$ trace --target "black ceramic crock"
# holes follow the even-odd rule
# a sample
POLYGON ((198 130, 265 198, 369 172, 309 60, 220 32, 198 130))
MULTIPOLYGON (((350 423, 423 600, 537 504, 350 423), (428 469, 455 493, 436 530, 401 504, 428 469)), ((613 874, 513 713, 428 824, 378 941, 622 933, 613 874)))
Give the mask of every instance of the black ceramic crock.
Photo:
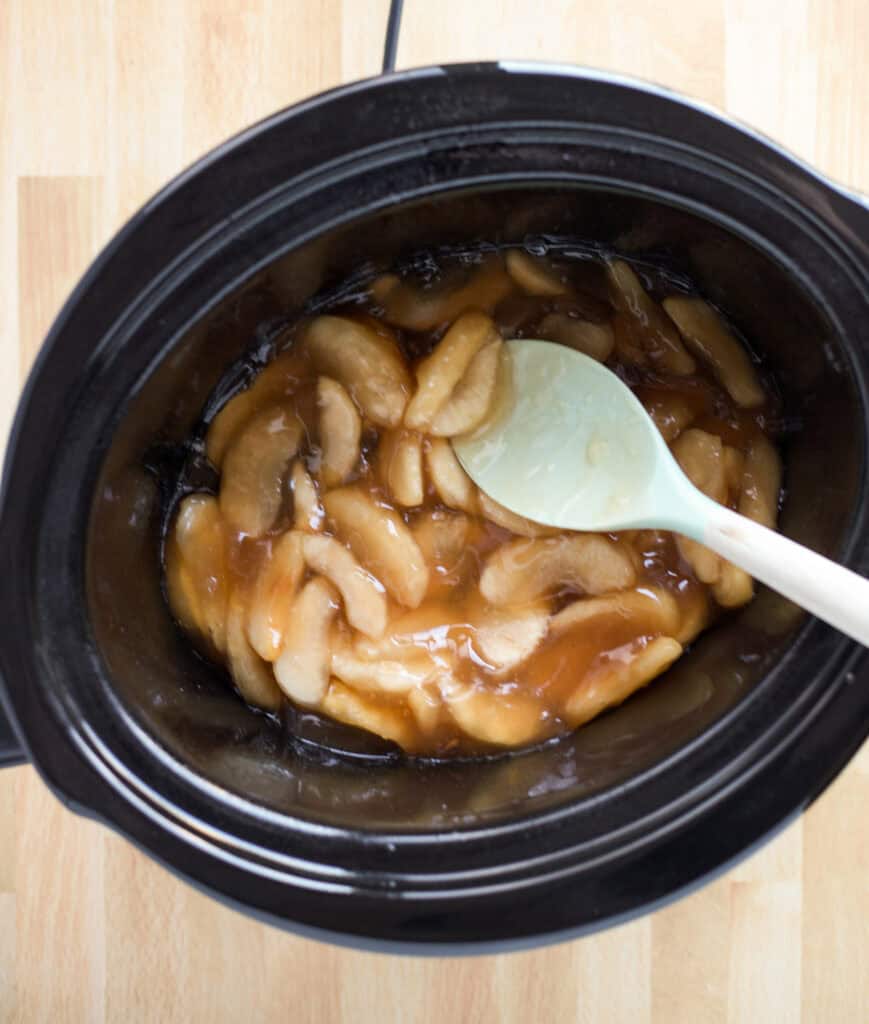
POLYGON ((241 704, 222 675, 193 656, 169 617, 159 589, 159 492, 143 464, 153 447, 188 435, 216 381, 245 352, 260 352, 264 327, 366 262, 387 263, 422 246, 473 241, 518 242, 546 234, 598 240, 626 252, 656 253, 689 275, 730 314, 780 383, 788 428, 783 531, 865 573, 869 568, 866 479, 869 348, 869 212, 863 204, 748 130, 659 90, 571 68, 486 64, 417 70, 337 89, 278 114, 225 144, 175 180, 132 219, 88 271, 53 325, 22 397, 5 463, 0 517, 0 662, 3 704, 19 740, 3 734, 4 759, 27 756, 64 802, 109 824, 184 877, 235 905, 306 934, 381 949, 451 952, 513 947, 576 935, 648 909, 718 872, 800 812, 836 775, 869 732, 869 665, 863 649, 768 592, 703 636, 663 679, 573 736, 523 756, 443 766, 378 756, 364 744, 341 755, 328 728, 300 738, 241 704))

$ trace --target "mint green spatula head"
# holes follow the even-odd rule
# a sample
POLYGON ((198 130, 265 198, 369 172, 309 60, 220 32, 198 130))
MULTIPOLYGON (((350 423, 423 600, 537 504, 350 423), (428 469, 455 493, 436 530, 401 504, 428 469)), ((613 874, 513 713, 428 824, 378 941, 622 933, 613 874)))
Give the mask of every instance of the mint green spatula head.
POLYGON ((607 532, 620 529, 655 526, 682 530, 688 525, 684 505, 692 497, 685 488, 693 489, 678 468, 660 434, 640 402, 612 371, 584 354, 547 341, 520 340, 505 345, 504 391, 497 415, 480 432, 453 440, 455 451, 470 476, 492 498, 528 519, 559 528, 607 532))
POLYGON ((673 530, 692 537, 865 645, 869 645, 869 580, 710 500, 685 477, 644 408, 622 381, 603 365, 571 349, 545 341, 517 340, 505 345, 504 385, 495 416, 477 432, 452 441, 464 469, 484 492, 509 509, 533 521, 564 529, 604 532, 643 527, 673 530))

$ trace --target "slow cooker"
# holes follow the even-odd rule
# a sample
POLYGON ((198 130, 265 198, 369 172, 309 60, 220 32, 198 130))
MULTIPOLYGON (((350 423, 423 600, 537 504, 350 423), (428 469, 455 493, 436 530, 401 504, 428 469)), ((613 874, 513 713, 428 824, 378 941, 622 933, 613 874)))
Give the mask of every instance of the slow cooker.
POLYGON ((449 953, 514 947, 576 935, 648 910, 711 877, 799 814, 837 774, 869 733, 869 667, 865 650, 769 591, 710 631, 655 685, 571 736, 520 755, 440 763, 402 758, 313 719, 296 733, 243 705, 220 671, 195 656, 172 620, 162 595, 159 556, 162 498, 148 458, 187 437, 228 368, 254 350, 274 319, 305 308, 360 266, 387 264, 429 246, 590 238, 624 253, 657 255, 691 276, 735 321, 777 379, 788 423, 783 533, 866 574, 869 569, 866 464, 869 417, 869 207, 759 136, 707 109, 650 86, 567 67, 491 63, 411 70, 339 88, 281 112, 228 141, 175 179, 130 220, 88 270, 55 321, 26 384, 6 454, 0 502, 0 695, 11 726, 0 731, 3 761, 29 758, 62 801, 116 829, 169 868, 223 900, 301 933, 379 949, 449 953))

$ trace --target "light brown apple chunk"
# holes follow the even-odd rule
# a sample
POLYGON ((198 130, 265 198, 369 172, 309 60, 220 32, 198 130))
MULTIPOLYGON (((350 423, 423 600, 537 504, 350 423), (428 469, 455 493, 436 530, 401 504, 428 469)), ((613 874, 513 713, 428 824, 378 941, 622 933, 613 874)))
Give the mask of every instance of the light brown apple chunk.
POLYGON ((321 702, 329 685, 331 657, 330 646, 330 631, 332 622, 339 608, 339 597, 333 586, 322 577, 315 577, 305 584, 295 601, 279 656, 274 666, 276 680, 285 694, 296 703, 303 706, 314 707, 321 702))
POLYGON ((303 537, 302 546, 305 562, 313 572, 321 574, 331 581, 340 593, 348 623, 369 637, 376 639, 382 635, 387 622, 387 602, 382 584, 359 564, 353 554, 338 541, 330 537, 310 534, 303 537))
POLYGON ((277 658, 290 617, 293 604, 305 571, 301 531, 290 531, 272 542, 254 583, 249 602, 247 633, 252 647, 264 660, 272 662, 277 658))
POLYGON ((317 401, 319 412, 319 435, 321 451, 320 476, 325 487, 330 488, 343 484, 359 462, 362 421, 356 406, 345 387, 328 377, 319 377, 317 387, 317 401))
POLYGON ((718 379, 736 403, 745 408, 756 408, 764 403, 765 396, 756 371, 745 349, 733 335, 720 315, 708 303, 697 297, 673 296, 664 300, 663 308, 676 325, 687 345, 710 366, 718 379))
POLYGON ((410 608, 416 608, 423 599, 428 585, 429 571, 424 558, 409 528, 395 511, 375 503, 367 494, 356 488, 350 487, 331 491, 323 500, 328 519, 340 538, 346 542, 359 560, 386 588, 399 602, 410 608))
POLYGON ((411 429, 424 431, 429 430, 435 417, 445 405, 456 388, 464 378, 478 353, 487 345, 501 339, 496 326, 491 318, 480 312, 472 311, 459 317, 435 347, 431 354, 421 361, 416 368, 417 389, 405 412, 405 425, 411 429))
POLYGON ((683 648, 675 639, 662 636, 645 643, 636 644, 629 656, 614 658, 604 658, 596 671, 592 671, 583 681, 565 705, 564 714, 572 726, 576 727, 590 720, 608 707, 622 703, 630 695, 667 669, 682 653, 683 648))
POLYGON ((221 475, 220 494, 220 510, 228 525, 241 533, 254 537, 260 537, 274 526, 283 503, 283 486, 291 461, 296 454, 303 431, 302 423, 290 407, 282 405, 268 406, 253 417, 240 432, 226 454, 221 475))
POLYGON ((514 248, 508 250, 505 256, 507 271, 516 283, 527 295, 552 297, 563 295, 569 290, 565 282, 561 280, 553 267, 545 260, 514 248))
POLYGON ((593 595, 634 586, 636 573, 631 557, 620 545, 601 535, 585 533, 553 538, 521 539, 509 542, 494 551, 487 561, 480 580, 480 591, 485 599, 495 606, 526 603, 567 589, 593 595))
POLYGON ((304 343, 314 366, 321 373, 335 379, 345 388, 365 417, 378 426, 392 427, 400 423, 413 387, 404 359, 391 335, 383 328, 380 332, 370 325, 343 317, 324 315, 312 320, 304 334, 304 343))
POLYGON ((495 398, 497 386, 499 363, 503 344, 500 339, 490 343, 480 350, 471 362, 465 375, 456 387, 445 404, 433 417, 429 430, 432 435, 438 437, 454 437, 469 432, 481 424, 488 414, 495 398))
POLYGON ((281 694, 270 665, 255 652, 249 643, 245 628, 247 613, 246 604, 242 595, 236 592, 230 597, 227 621, 227 656, 230 673, 241 694, 249 704, 268 710, 275 710, 280 706, 281 694))

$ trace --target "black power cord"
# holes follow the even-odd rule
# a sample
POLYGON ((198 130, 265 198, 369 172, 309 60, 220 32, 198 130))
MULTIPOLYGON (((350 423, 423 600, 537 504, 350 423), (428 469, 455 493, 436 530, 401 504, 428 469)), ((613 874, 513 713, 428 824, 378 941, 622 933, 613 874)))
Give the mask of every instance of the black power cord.
POLYGON ((395 70, 396 57, 403 5, 403 0, 391 0, 387 23, 384 47, 382 70, 384 74, 395 70))

